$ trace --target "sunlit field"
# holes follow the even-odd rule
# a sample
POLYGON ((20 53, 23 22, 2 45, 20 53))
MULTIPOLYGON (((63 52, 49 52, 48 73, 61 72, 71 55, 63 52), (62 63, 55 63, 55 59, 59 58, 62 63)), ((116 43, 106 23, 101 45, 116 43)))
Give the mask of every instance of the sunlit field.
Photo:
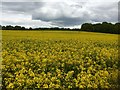
POLYGON ((17 88, 21 90, 25 88, 110 88, 117 87, 118 85, 118 35, 112 34, 97 33, 73 31, 18 31, 9 31, 5 30, 7 31, 2 31, 2 59, 3 57, 2 64, 2 82, 3 88, 17 88))

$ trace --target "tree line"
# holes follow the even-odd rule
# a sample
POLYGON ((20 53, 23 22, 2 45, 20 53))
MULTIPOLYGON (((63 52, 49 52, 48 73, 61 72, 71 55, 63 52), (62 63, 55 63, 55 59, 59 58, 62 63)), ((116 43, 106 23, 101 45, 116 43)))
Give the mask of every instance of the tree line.
POLYGON ((72 28, 74 29, 66 28, 53 27, 49 28, 40 28, 42 27, 38 28, 34 28, 30 27, 31 28, 27 28, 20 26, 13 26, 9 25, 5 26, 0 25, 0 28, 2 28, 2 30, 48 30, 55 31, 53 30, 67 31, 80 31, 95 32, 107 33, 116 34, 120 34, 120 23, 116 23, 114 24, 106 22, 102 22, 102 23, 93 24, 89 23, 85 23, 81 25, 81 29, 79 28, 72 28))
POLYGON ((46 27, 42 28, 44 27, 34 28, 31 27, 27 28, 19 26, 11 26, 13 25, 1 26, 0 24, 0 26, 2 29, 3 30, 53 30, 51 31, 56 30, 66 31, 70 31, 74 30, 79 31, 81 29, 74 28, 76 29, 64 28, 54 27, 48 28, 46 27))
POLYGON ((96 32, 107 33, 116 34, 120 34, 120 23, 116 23, 114 24, 106 22, 101 22, 103 23, 92 24, 90 23, 86 23, 82 24, 81 29, 81 31, 96 32))

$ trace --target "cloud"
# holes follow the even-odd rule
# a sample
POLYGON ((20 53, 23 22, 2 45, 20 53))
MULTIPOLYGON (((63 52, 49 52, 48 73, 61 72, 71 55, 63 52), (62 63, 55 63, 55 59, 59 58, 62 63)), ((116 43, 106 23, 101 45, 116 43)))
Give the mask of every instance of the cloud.
POLYGON ((91 4, 85 7, 87 7, 87 10, 91 11, 91 18, 89 18, 93 21, 100 22, 106 21, 111 22, 117 22, 118 21, 117 16, 118 18, 118 6, 117 8, 118 3, 114 2, 110 2, 104 3, 102 2, 94 4, 94 2, 91 2, 91 4))
POLYGON ((31 14, 34 10, 43 6, 43 2, 38 2, 40 3, 34 2, 2 2, 2 11, 5 12, 19 13, 24 13, 22 12, 27 13, 31 14))
MULTIPOLYGON (((72 2, 73 0, 0 0, 3 2, 72 2)), ((86 0, 87 1, 96 2, 118 2, 120 0, 86 0)), ((84 2, 86 1, 85 0, 74 0, 76 2, 84 2)))
POLYGON ((48 4, 47 4, 43 7, 36 11, 37 12, 33 14, 33 19, 38 20, 40 20, 48 22, 50 21, 59 26, 70 26, 79 25, 85 22, 101 22, 105 21, 112 22, 116 22, 117 20, 117 3, 115 2, 109 2, 105 3, 101 2, 97 3, 98 2, 78 2, 71 4, 70 4, 63 2, 61 3, 56 2, 48 4))
POLYGON ((24 26, 28 28, 29 27, 35 27, 33 28, 38 27, 46 27, 47 26, 48 27, 52 27, 53 25, 52 26, 50 22, 46 22, 39 20, 32 20, 32 16, 27 14, 10 14, 8 18, 6 14, 2 14, 4 15, 2 17, 4 18, 0 18, 0 21, 2 21, 2 25, 14 25, 12 26, 19 25, 24 26))
POLYGON ((2 14, 4 14, 2 21, 3 24, 7 24, 8 22, 14 24, 26 25, 30 26, 43 26, 47 25, 51 27, 51 26, 70 27, 75 27, 79 26, 83 23, 89 22, 91 23, 107 21, 110 22, 117 22, 118 20, 118 10, 117 6, 118 4, 118 0, 114 0, 114 3, 113 0, 92 0, 93 1, 89 0, 84 1, 82 0, 63 0, 65 1, 57 0, 35 0, 34 2, 29 0, 14 0, 14 2, 11 1, 13 0, 7 0, 4 2, 2 2, 2 14), (15 19, 14 20, 10 19, 11 17, 15 19), (29 17, 29 21, 28 19, 29 17))
POLYGON ((35 11, 36 12, 32 15, 33 17, 33 19, 38 20, 40 20, 48 22, 54 22, 52 23, 60 26, 68 26, 75 25, 79 24, 78 25, 84 22, 85 20, 86 22, 89 17, 89 12, 83 8, 82 8, 85 3, 81 2, 83 3, 78 3, 70 4, 63 2, 61 2, 57 3, 59 2, 56 2, 52 3, 46 3, 45 6, 35 11))

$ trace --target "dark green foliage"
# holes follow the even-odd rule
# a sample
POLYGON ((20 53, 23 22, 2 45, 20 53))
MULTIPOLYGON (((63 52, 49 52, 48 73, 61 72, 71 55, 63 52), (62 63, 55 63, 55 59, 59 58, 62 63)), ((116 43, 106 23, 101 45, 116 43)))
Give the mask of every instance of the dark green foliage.
POLYGON ((86 23, 81 26, 81 30, 83 31, 94 32, 109 33, 114 34, 120 34, 120 23, 113 24, 105 22, 101 23, 103 24, 98 23, 96 24, 86 23))
POLYGON ((82 31, 93 31, 94 29, 93 30, 93 25, 90 23, 86 23, 82 25, 81 28, 82 31))

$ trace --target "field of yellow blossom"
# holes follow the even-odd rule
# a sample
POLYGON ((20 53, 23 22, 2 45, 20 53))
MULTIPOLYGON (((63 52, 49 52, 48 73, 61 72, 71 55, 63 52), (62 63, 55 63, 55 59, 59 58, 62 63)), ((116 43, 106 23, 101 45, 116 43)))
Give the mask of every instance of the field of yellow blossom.
POLYGON ((69 31, 15 31, 9 31, 5 30, 7 31, 2 31, 2 84, 2 88, 4 89, 8 88, 12 88, 20 90, 27 88, 62 88, 60 89, 67 88, 108 88, 117 87, 118 85, 118 66, 119 68, 118 61, 118 35, 110 34, 81 32, 73 31, 75 32, 69 31))

